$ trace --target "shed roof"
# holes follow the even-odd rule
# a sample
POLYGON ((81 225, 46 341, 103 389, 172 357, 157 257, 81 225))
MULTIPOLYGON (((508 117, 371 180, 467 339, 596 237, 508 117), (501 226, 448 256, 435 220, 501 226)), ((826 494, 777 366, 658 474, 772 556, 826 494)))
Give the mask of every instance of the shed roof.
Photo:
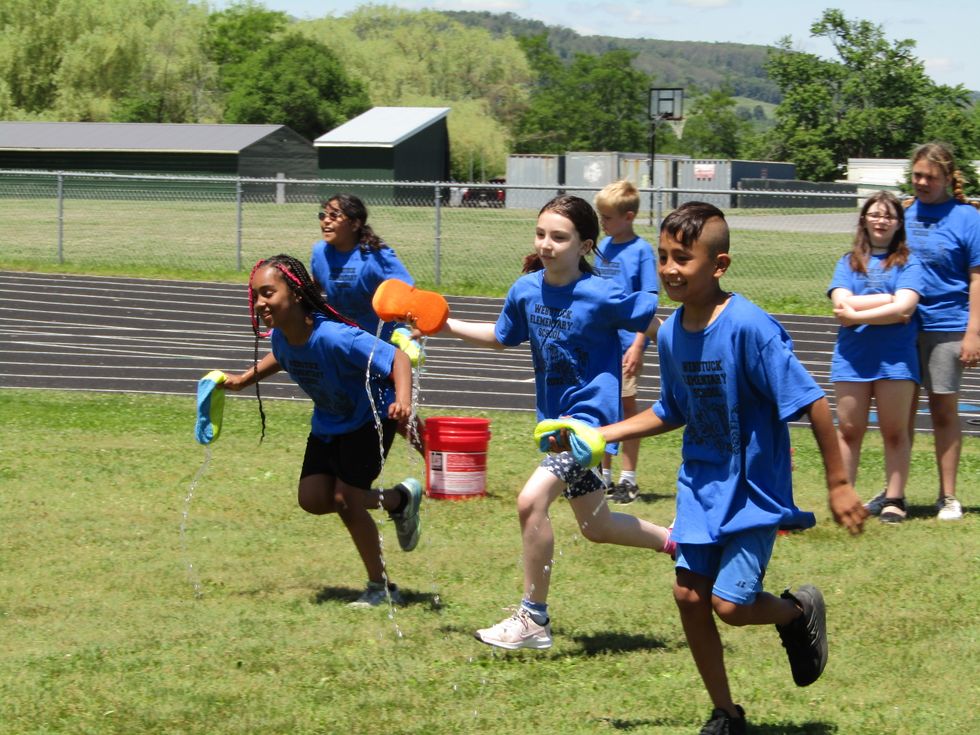
POLYGON ((92 122, 17 122, 1 121, 0 126, 0 150, 100 151, 236 153, 280 130, 288 131, 291 136, 302 137, 284 125, 220 124, 130 123, 92 122))
POLYGON ((367 111, 319 137, 313 142, 316 147, 393 147, 446 116, 451 108, 419 107, 375 107, 367 111))

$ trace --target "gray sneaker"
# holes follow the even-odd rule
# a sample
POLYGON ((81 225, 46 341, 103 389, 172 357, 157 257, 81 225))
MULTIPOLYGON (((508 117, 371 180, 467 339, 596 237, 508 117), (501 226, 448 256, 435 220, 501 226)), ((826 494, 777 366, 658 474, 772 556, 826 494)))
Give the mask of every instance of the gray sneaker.
POLYGON ((348 604, 348 607, 355 608, 370 608, 377 607, 389 601, 394 605, 403 605, 403 599, 396 584, 389 584, 386 591, 384 583, 377 583, 369 581, 364 591, 358 599, 348 604))
POLYGON ((871 516, 879 516, 884 508, 886 501, 886 490, 882 490, 863 505, 871 516))
POLYGON ((614 489, 610 499, 613 504, 628 504, 634 502, 638 496, 639 489, 636 484, 628 480, 624 480, 614 485, 614 489))
POLYGON ((794 681, 800 687, 808 686, 817 680, 825 668, 828 656, 824 599, 820 590, 811 585, 802 585, 794 595, 787 590, 782 593, 781 597, 792 601, 802 609, 802 615, 785 625, 776 626, 787 653, 794 681))
POLYGON ((407 497, 406 505, 400 513, 393 513, 389 514, 395 525, 398 541, 401 549, 406 552, 410 552, 416 548, 421 534, 421 519, 419 511, 423 491, 419 481, 413 478, 407 478, 393 488, 397 491, 405 493, 407 497))

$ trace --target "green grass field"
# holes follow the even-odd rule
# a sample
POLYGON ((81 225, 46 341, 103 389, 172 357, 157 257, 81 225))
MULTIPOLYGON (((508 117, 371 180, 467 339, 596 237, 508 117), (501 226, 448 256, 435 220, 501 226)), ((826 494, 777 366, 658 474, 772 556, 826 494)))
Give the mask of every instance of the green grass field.
MULTIPOLYGON (((194 398, 2 390, 0 398, 5 431, 0 456, 0 732, 19 734, 179 733, 186 735, 401 733, 695 733, 711 709, 686 646, 670 591, 672 567, 664 555, 585 542, 563 500, 552 509, 557 541, 552 594, 555 646, 548 651, 502 653, 474 641, 471 630, 496 622, 520 596, 521 560, 514 498, 539 456, 531 444, 532 414, 493 412, 487 497, 464 501, 424 501, 422 542, 412 555, 398 552, 391 523, 381 524, 391 576, 408 592, 408 605, 395 611, 347 609, 365 579, 338 518, 307 516, 295 504, 295 485, 308 425, 308 406, 302 402, 266 402, 270 434, 261 446, 256 402, 235 397, 227 402, 223 436, 212 448, 209 468, 187 499, 206 450, 193 442, 194 398)), ((755 735, 915 735, 980 732, 976 703, 980 621, 974 606, 980 593, 980 520, 973 486, 980 470, 980 443, 967 439, 961 470, 968 513, 962 522, 941 524, 933 518, 934 464, 928 439, 916 443, 910 487, 911 520, 896 528, 871 522, 863 536, 851 539, 828 519, 818 456, 808 431, 795 431, 797 503, 819 515, 816 529, 779 539, 766 579, 770 591, 811 581, 823 589, 828 603, 830 662, 823 678, 806 690, 794 687, 777 634, 770 628, 722 629, 732 686, 755 735)), ((671 520, 680 435, 667 435, 643 442, 639 482, 646 495, 625 510, 662 523, 671 520)), ((383 475, 387 483, 424 472, 419 461, 398 439, 383 475)), ((864 495, 877 491, 882 466, 881 442, 871 434, 863 461, 864 495)))
MULTIPOLYGON (((0 197, 0 269, 28 270, 242 282, 256 260, 285 251, 307 262, 312 243, 319 238, 315 204, 246 204, 243 209, 240 253, 237 248, 238 226, 234 202, 152 198, 152 192, 144 192, 145 200, 68 198, 64 201, 62 250, 59 262, 57 205, 55 199, 0 197)), ((455 295, 503 296, 520 273, 523 257, 532 251, 536 211, 513 209, 441 208, 437 260, 434 207, 370 205, 370 221, 375 230, 390 241, 420 286, 455 295)), ((740 292, 771 312, 831 315, 825 292, 838 257, 849 247, 846 235, 735 230, 732 234, 733 266, 723 282, 726 288, 740 292)), ((818 213, 822 210, 731 210, 741 215, 818 213)), ((643 217, 637 219, 637 233, 656 243, 656 234, 643 217)))

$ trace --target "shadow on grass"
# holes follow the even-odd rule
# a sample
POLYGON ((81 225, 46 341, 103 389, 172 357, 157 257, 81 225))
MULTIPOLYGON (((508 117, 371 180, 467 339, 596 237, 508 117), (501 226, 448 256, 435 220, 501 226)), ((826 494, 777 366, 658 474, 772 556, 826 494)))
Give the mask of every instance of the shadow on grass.
MULTIPOLYGON (((364 592, 362 588, 327 586, 320 589, 313 598, 314 604, 324 604, 336 602, 347 604, 356 600, 364 592)), ((422 593, 399 587, 404 604, 403 607, 416 606, 426 606, 433 610, 439 610, 441 606, 437 595, 433 593, 422 593)))
POLYGON ((674 500, 676 496, 675 492, 662 493, 652 492, 642 492, 637 495, 637 500, 644 503, 650 503, 662 500, 674 500))
MULTIPOLYGON (((927 504, 920 504, 916 505, 908 504, 906 510, 906 520, 927 520, 936 518, 938 510, 934 502, 927 504)), ((980 506, 975 506, 971 507, 963 505, 962 509, 964 514, 980 512, 980 506)))
MULTIPOLYGON (((519 649, 513 650, 498 648, 484 644, 493 654, 507 654, 507 658, 523 661, 522 653, 532 658, 561 659, 576 656, 590 657, 605 654, 627 653, 635 651, 664 649, 669 648, 664 641, 650 636, 607 632, 591 635, 563 636, 559 628, 555 633, 556 642, 560 644, 564 640, 572 641, 579 645, 578 649, 559 645, 555 648, 545 650, 519 649)), ((474 638, 474 629, 454 625, 443 625, 440 630, 445 633, 455 633, 474 638)))
POLYGON ((755 735, 831 735, 838 732, 838 728, 835 724, 819 722, 810 722, 801 724, 789 723, 754 725, 749 721, 745 732, 755 735))
POLYGON ((604 654, 626 653, 635 651, 665 649, 669 646, 661 639, 639 634, 630 634, 614 632, 601 632, 596 634, 575 636, 571 637, 581 648, 582 653, 587 656, 592 656, 604 654))
MULTIPOLYGON (((756 725, 749 722, 745 731, 750 735, 832 735, 838 732, 837 725, 819 722, 813 722, 801 724, 793 724, 787 723, 756 725)), ((634 719, 601 717, 596 720, 615 730, 627 731, 649 727, 673 727, 682 726, 686 724, 665 718, 647 719, 634 719)))

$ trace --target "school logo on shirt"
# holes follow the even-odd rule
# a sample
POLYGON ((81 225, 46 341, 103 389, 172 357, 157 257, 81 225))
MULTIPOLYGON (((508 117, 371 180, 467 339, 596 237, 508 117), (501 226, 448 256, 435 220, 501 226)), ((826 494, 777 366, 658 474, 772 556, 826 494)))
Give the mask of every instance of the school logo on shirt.
POLYGON ((564 338, 567 332, 573 325, 571 309, 549 307, 542 304, 535 304, 533 311, 529 316, 529 324, 539 338, 560 340, 564 338))
POLYGON ((727 456, 731 453, 740 451, 740 437, 737 405, 733 406, 730 414, 725 390, 728 378, 722 360, 682 361, 682 380, 693 398, 691 402, 696 413, 689 418, 686 439, 694 445, 708 446, 720 456, 727 456))
POLYGON ((323 390, 322 386, 323 374, 318 364, 314 361, 305 361, 293 359, 289 361, 288 365, 283 364, 289 374, 310 398, 319 409, 331 415, 342 416, 350 415, 355 408, 354 401, 345 393, 339 393, 323 390))

